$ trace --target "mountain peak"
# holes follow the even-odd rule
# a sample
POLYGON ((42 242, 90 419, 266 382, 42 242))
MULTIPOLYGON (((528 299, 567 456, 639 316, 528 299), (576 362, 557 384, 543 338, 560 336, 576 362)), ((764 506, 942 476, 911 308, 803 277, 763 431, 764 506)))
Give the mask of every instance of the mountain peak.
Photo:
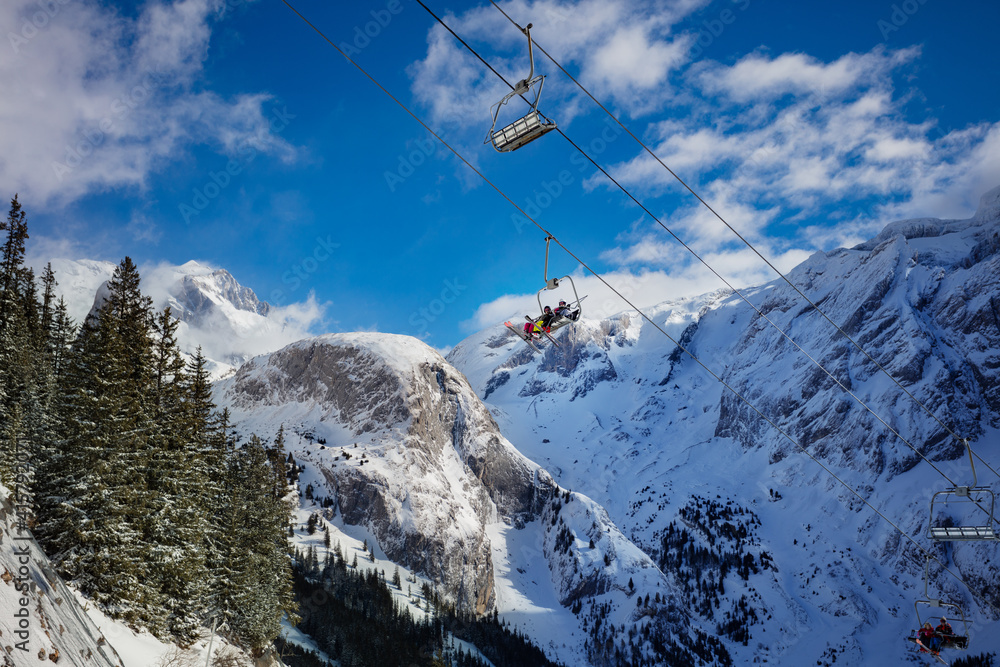
POLYGON ((935 218, 918 218, 899 220, 888 223, 876 237, 855 246, 855 250, 871 250, 895 236, 902 236, 906 239, 933 238, 984 226, 985 224, 1000 219, 1000 185, 982 195, 977 211, 971 218, 958 220, 943 220, 935 218))
MULTIPOLYGON (((152 298, 154 309, 158 311, 169 305, 174 316, 182 322, 177 335, 182 350, 191 355, 199 346, 210 362, 213 376, 217 377, 233 371, 234 367, 254 355, 274 350, 292 341, 308 336, 309 321, 296 312, 290 316, 259 299, 251 289, 242 285, 226 269, 217 269, 203 262, 192 260, 181 265, 161 264, 140 268, 142 293, 152 298)), ((53 259, 51 263, 57 279, 56 294, 66 300, 70 316, 79 324, 103 302, 107 295, 107 283, 113 275, 117 265, 108 261, 53 259)))
POLYGON ((227 304, 237 309, 267 317, 272 308, 268 303, 261 301, 251 289, 239 284, 231 274, 224 269, 214 270, 194 262, 189 262, 178 268, 177 273, 182 276, 177 286, 171 292, 177 306, 197 317, 202 317, 205 311, 227 304), (186 273, 184 270, 189 268, 197 272, 186 273))
POLYGON ((175 270, 179 273, 190 275, 203 275, 212 273, 216 270, 211 267, 196 260, 189 260, 189 261, 175 268, 175 270))
POLYGON ((1000 220, 1000 185, 982 195, 979 206, 973 220, 980 222, 994 220, 1000 220))

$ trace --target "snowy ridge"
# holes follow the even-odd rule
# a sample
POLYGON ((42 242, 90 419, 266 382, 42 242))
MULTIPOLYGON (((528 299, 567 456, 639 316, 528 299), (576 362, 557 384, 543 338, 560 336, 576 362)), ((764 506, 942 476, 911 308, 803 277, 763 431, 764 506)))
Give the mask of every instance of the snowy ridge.
POLYGON ((57 279, 56 293, 65 300, 69 316, 78 324, 82 323, 92 309, 97 292, 113 275, 116 265, 111 262, 82 259, 74 260, 55 258, 50 263, 57 279))
MULTIPOLYGON (((800 451, 801 445, 971 586, 975 594, 935 565, 929 592, 962 605, 974 627, 973 653, 1000 649, 997 618, 1000 584, 995 544, 954 544, 943 550, 925 540, 930 494, 950 484, 889 430, 894 429, 958 484, 972 482, 962 446, 785 283, 780 279, 742 294, 833 375, 825 374, 737 295, 721 292, 685 302, 666 302, 646 313, 790 436, 791 442, 633 311, 600 321, 584 320, 555 334, 561 344, 536 355, 498 326, 468 337, 447 356, 485 400, 505 436, 553 474, 559 485, 582 492, 609 511, 610 519, 663 568, 675 588, 691 585, 691 626, 722 635, 736 664, 765 659, 776 664, 900 663, 906 650, 894 641, 914 629, 913 600, 923 594, 922 557, 918 549, 800 451), (742 577, 724 564, 728 550, 716 528, 728 502, 750 519, 741 549, 757 563, 742 577), (696 570, 677 551, 691 543, 716 552, 710 581, 723 590, 719 606, 702 604, 716 597, 691 577, 696 570), (698 528, 685 516, 709 502, 724 504, 707 510, 716 520, 698 528), (877 418, 851 397, 845 387, 873 409, 877 418), (671 529, 688 531, 683 542, 671 529)), ((892 223, 875 239, 855 247, 812 256, 789 274, 789 279, 950 428, 971 439, 978 454, 995 463, 1000 452, 1000 190, 988 192, 974 218, 956 221, 914 220, 892 223)), ((997 476, 980 470, 979 481, 1000 490, 997 476)))

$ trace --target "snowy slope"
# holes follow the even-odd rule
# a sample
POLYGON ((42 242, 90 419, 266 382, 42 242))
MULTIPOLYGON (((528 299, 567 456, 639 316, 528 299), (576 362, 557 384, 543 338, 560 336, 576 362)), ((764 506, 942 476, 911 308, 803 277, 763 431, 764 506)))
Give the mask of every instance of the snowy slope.
POLYGON ((228 408, 240 434, 272 439, 282 424, 286 430, 286 446, 306 469, 299 486, 313 486, 312 496, 333 500, 332 519, 345 529, 363 529, 386 558, 427 578, 461 606, 482 613, 496 609, 556 658, 571 664, 587 664, 582 651, 586 633, 571 607, 613 602, 615 623, 633 623, 638 613, 634 595, 653 591, 676 607, 683 601, 649 556, 623 536, 605 510, 584 495, 557 487, 547 472, 524 457, 499 433, 496 423, 463 377, 429 346, 411 337, 372 333, 330 334, 302 341, 246 363, 233 377, 217 382, 213 393, 218 406, 228 408))
MULTIPOLYGON (((972 482, 961 444, 877 368, 877 362, 997 469, 1000 457, 1000 188, 986 194, 975 217, 962 221, 914 220, 892 223, 877 238, 856 247, 813 256, 789 274, 789 279, 872 356, 869 360, 782 280, 742 292, 760 313, 735 294, 720 292, 690 301, 663 303, 646 314, 776 425, 776 429, 634 311, 600 321, 585 320, 556 334, 561 344, 535 355, 500 325, 474 334, 447 355, 489 406, 502 432, 528 457, 550 470, 560 485, 577 490, 608 509, 611 519, 679 584, 694 581, 691 568, 680 558, 671 528, 685 529, 700 546, 721 552, 737 548, 774 564, 746 576, 726 575, 718 609, 695 609, 693 623, 726 624, 720 613, 730 606, 749 621, 749 637, 733 632, 726 643, 738 664, 760 659, 779 664, 906 662, 907 648, 899 641, 916 623, 912 604, 923 592, 921 548, 929 550, 973 588, 974 593, 935 566, 929 592, 959 603, 971 618, 974 652, 1000 649, 996 607, 1000 605, 999 545, 959 544, 943 549, 924 540, 931 492, 950 486, 917 452, 927 456, 952 482, 972 482), (726 516, 741 517, 749 536, 720 549, 726 516), (804 349, 800 350, 766 321, 765 316, 804 349), (802 453, 801 447, 823 462, 829 473, 802 453), (917 545, 902 537, 888 521, 897 524, 917 545), (812 364, 806 353, 828 369, 832 377, 812 364), (866 498, 884 519, 857 497, 866 498)), ((1000 491, 1000 478, 980 463, 979 479, 1000 491)), ((691 606, 708 596, 695 586, 691 606)))
POLYGON ((28 531, 18 529, 19 518, 9 490, 0 486, 0 590, 0 644, 3 648, 4 665, 38 664, 51 660, 61 665, 124 666, 122 660, 102 632, 86 614, 71 591, 66 587, 28 531))

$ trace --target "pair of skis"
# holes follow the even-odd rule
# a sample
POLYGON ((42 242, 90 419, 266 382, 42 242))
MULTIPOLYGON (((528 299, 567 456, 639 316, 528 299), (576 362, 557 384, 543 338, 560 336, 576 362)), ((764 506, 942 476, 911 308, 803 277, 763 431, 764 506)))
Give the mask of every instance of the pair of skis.
MULTIPOLYGON (((504 323, 507 328, 513 332, 535 351, 541 353, 541 349, 535 345, 535 341, 534 337, 528 335, 523 329, 519 329, 513 325, 510 321, 504 323)), ((552 335, 548 332, 541 328, 540 332, 554 344, 557 348, 560 345, 552 335)), ((535 322, 529 317, 525 315, 525 319, 529 322, 535 322)))
POLYGON ((920 649, 921 653, 927 653, 931 654, 934 658, 943 664, 948 665, 949 663, 942 658, 939 653, 932 650, 923 643, 919 638, 915 637, 908 638, 915 643, 920 649))

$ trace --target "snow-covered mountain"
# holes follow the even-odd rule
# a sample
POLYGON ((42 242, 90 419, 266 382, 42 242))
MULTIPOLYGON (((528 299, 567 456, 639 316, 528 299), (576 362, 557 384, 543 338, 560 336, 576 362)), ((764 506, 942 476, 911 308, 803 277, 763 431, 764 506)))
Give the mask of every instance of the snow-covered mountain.
POLYGON ((914 601, 923 597, 923 548, 959 577, 933 563, 929 594, 958 603, 969 617, 973 652, 999 649, 1000 574, 997 543, 932 544, 925 538, 931 493, 973 480, 963 447, 936 419, 965 438, 992 468, 977 460, 979 481, 1000 490, 1000 358, 1000 190, 987 192, 975 217, 967 220, 911 220, 892 223, 873 240, 848 249, 816 254, 790 273, 788 279, 865 350, 863 354, 781 279, 743 292, 748 301, 725 291, 650 308, 645 314, 698 359, 694 360, 633 310, 605 320, 585 320, 556 334, 560 343, 536 355, 500 325, 472 335, 447 355, 489 407, 503 434, 531 459, 548 469, 560 485, 580 492, 607 508, 611 519, 677 582, 692 581, 691 625, 716 623, 738 665, 765 659, 771 664, 904 663, 906 648, 900 640, 915 626, 914 601), (719 607, 704 603, 707 587, 681 554, 693 545, 715 551, 733 516, 745 517, 746 541, 757 548, 758 568, 744 577, 709 568, 708 584, 726 588, 719 607), (726 607, 736 605, 747 620, 744 633, 726 633, 726 607), (884 367, 916 401, 877 368, 884 367), (830 470, 803 454, 800 446, 830 470))
MULTIPOLYGON (((154 267, 144 267, 140 270, 143 293, 152 297, 154 308, 160 310, 169 306, 174 316, 180 320, 177 335, 182 350, 190 356, 200 346, 211 363, 210 369, 214 377, 226 375, 252 356, 271 351, 308 335, 309 315, 304 309, 276 309, 258 298, 252 290, 239 284, 226 269, 214 269, 194 260, 179 266, 161 264, 154 267)), ((105 301, 108 283, 117 265, 103 261, 55 259, 51 262, 58 284, 56 290, 66 301, 70 314, 78 324, 105 301)))
MULTIPOLYGON (((228 409, 242 438, 254 433, 270 441, 284 425, 287 447, 305 469, 300 480, 330 523, 355 543, 370 542, 372 563, 394 562, 431 582, 460 606, 480 613, 495 610, 565 665, 672 664, 909 664, 919 659, 903 640, 915 626, 914 601, 924 598, 924 552, 934 555, 928 592, 962 607, 969 624, 952 616, 953 626, 972 635, 971 654, 1000 650, 1000 574, 997 543, 934 544, 925 539, 932 493, 973 479, 958 435, 973 442, 980 483, 1000 489, 1000 194, 1000 192, 987 192, 976 215, 967 220, 911 220, 892 223, 875 238, 854 248, 816 254, 787 275, 815 306, 780 279, 736 294, 725 290, 644 310, 657 328, 633 310, 602 320, 583 318, 537 355, 501 325, 476 333, 444 357, 414 338, 373 333, 327 335, 271 347, 215 386, 216 403, 228 409)), ((245 323, 274 317, 223 273, 185 264, 162 298, 191 328, 225 338, 245 323)), ((939 507, 934 521, 967 520, 958 507, 939 507)))
POLYGON ((299 485, 313 485, 315 496, 329 496, 333 506, 328 515, 346 525, 366 528, 389 559, 429 578, 463 608, 482 614, 497 609, 527 625, 541 645, 563 634, 579 638, 554 653, 571 664, 583 664, 583 626, 568 608, 597 600, 614 600, 621 609, 614 622, 627 623, 636 615, 635 604, 622 604, 639 590, 654 591, 667 603, 681 604, 679 595, 652 560, 622 535, 603 509, 586 496, 557 487, 550 474, 523 456, 500 433, 495 422, 463 376, 427 345, 411 337, 374 333, 331 334, 302 341, 244 364, 235 375, 215 384, 215 401, 229 411, 240 432, 272 439, 283 424, 293 456, 307 468, 299 485))

